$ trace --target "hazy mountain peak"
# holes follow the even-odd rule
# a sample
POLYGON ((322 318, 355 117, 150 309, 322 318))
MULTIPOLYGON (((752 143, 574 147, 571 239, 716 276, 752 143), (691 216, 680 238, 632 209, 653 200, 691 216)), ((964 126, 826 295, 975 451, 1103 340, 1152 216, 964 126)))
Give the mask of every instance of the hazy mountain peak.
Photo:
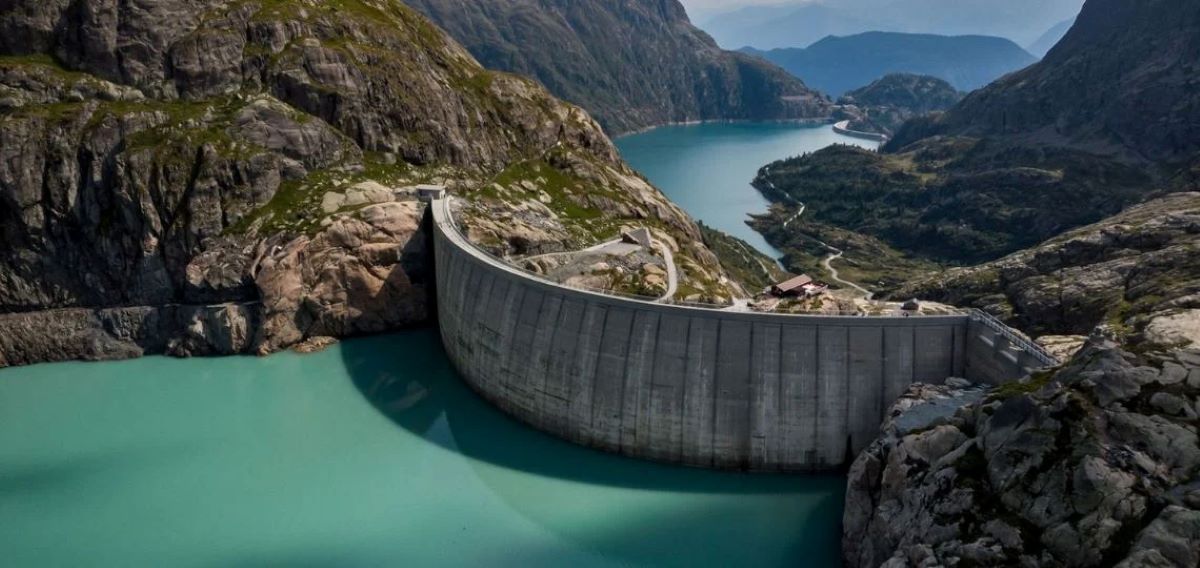
POLYGON ((722 45, 728 47, 752 46, 761 49, 807 46, 828 35, 845 35, 874 30, 949 35, 973 34, 1006 37, 1022 45, 1034 42, 1044 30, 1077 14, 1083 0, 1011 0, 1007 2, 976 0, 856 0, 848 2, 829 0, 814 0, 770 5, 741 7, 715 14, 705 20, 703 26, 722 45))
POLYGON ((747 50, 779 65, 815 88, 835 96, 865 85, 890 73, 911 73, 929 75, 949 81, 957 89, 967 91, 983 86, 1001 76, 1034 63, 1037 59, 1007 39, 983 36, 945 36, 888 32, 868 32, 847 36, 828 36, 805 49, 790 48, 767 51, 747 50))

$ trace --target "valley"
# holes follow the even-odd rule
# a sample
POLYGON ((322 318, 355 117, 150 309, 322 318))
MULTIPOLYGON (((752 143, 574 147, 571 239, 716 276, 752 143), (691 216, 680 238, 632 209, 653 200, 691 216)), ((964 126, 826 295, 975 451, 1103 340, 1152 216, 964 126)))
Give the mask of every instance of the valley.
POLYGON ((795 566, 873 568, 1195 568, 1200 562, 1200 5, 1192 0, 812 0, 766 3, 699 0, 13 0, 0 3, 0 418, 0 548, 11 566, 475 565, 488 566, 795 566))

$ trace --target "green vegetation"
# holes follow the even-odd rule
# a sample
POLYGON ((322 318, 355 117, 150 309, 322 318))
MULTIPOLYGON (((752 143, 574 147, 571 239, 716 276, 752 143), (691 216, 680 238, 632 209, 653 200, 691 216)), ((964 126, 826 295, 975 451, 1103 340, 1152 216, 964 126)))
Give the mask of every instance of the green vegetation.
POLYGON ((984 262, 1044 241, 1067 227, 1079 226, 1115 213, 1139 196, 1147 178, 1132 167, 1074 151, 994 147, 986 143, 962 139, 935 139, 899 154, 882 154, 839 145, 808 155, 769 165, 754 183, 774 201, 785 204, 806 203, 805 219, 868 235, 910 255, 949 264, 984 262))
POLYGON ((759 252, 743 241, 725 233, 708 227, 701 222, 700 227, 705 245, 716 254, 722 266, 728 274, 750 293, 757 292, 785 279, 787 274, 776 261, 759 252))
POLYGON ((843 252, 843 256, 833 262, 841 277, 876 292, 884 292, 892 290, 904 283, 942 270, 942 266, 934 262, 910 255, 896 249, 879 239, 810 220, 807 212, 801 218, 793 219, 794 211, 777 206, 767 215, 756 217, 751 224, 772 244, 785 253, 784 263, 788 271, 797 274, 807 274, 837 286, 823 262, 833 254, 831 247, 843 252))
POLYGON ((26 55, 0 55, 0 68, 19 68, 38 71, 44 74, 43 79, 48 79, 59 85, 67 84, 85 80, 99 83, 99 80, 87 74, 66 69, 58 60, 47 54, 28 54, 26 55))
POLYGON ((496 199, 502 199, 495 186, 524 194, 524 198, 537 198, 539 193, 548 196, 550 201, 547 205, 559 215, 571 220, 588 220, 600 218, 603 214, 597 209, 585 204, 580 197, 586 187, 590 192, 597 189, 593 184, 558 169, 543 160, 531 160, 511 165, 494 178, 490 184, 480 190, 483 195, 496 199))
POLYGON ((1007 383, 996 388, 989 396, 990 400, 1004 400, 1018 396, 1034 394, 1049 385, 1056 375, 1057 371, 1043 371, 1035 373, 1025 380, 1007 383))
POLYGON ((609 269, 596 274, 605 276, 610 282, 608 289, 619 294, 634 296, 639 298, 654 299, 661 297, 666 291, 663 287, 652 286, 647 283, 640 273, 632 272, 622 272, 615 269, 609 269))
POLYGON ((432 172, 402 162, 386 163, 377 154, 367 154, 363 167, 348 168, 341 166, 313 172, 303 179, 284 181, 269 202, 242 218, 239 222, 229 229, 229 233, 243 233, 258 223, 260 231, 313 235, 320 230, 322 221, 330 215, 322 211, 322 202, 326 193, 345 190, 361 182, 372 181, 391 187, 417 184, 427 181, 432 172))

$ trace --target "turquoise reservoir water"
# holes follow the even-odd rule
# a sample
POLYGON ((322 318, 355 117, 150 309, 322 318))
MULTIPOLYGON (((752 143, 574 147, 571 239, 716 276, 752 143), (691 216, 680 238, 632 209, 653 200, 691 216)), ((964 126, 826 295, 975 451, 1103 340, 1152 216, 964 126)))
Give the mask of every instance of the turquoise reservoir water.
POLYGON ((712 227, 741 238, 764 253, 778 259, 783 255, 745 224, 749 214, 766 212, 770 204, 750 183, 762 166, 777 160, 812 152, 836 143, 872 148, 878 145, 873 142, 835 134, 830 126, 816 127, 775 123, 710 123, 694 125, 669 126, 618 138, 616 142, 623 156, 631 165, 695 218, 712 227))
POLYGON ((0 566, 412 566, 836 566, 843 479, 832 476, 750 476, 684 469, 638 462, 578 448, 533 431, 501 415, 463 387, 446 360, 434 331, 421 331, 348 342, 316 355, 281 354, 273 357, 176 360, 157 357, 125 362, 52 364, 0 371, 0 566))

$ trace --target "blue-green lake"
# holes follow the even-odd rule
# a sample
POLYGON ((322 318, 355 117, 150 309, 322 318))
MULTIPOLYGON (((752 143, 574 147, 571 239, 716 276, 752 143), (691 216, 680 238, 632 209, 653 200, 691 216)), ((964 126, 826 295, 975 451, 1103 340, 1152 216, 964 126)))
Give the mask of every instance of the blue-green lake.
POLYGON ((51 364, 0 370, 0 565, 17 567, 94 566, 732 566, 836 566, 844 480, 834 476, 753 476, 686 469, 639 462, 576 447, 530 430, 497 412, 463 386, 448 363, 433 330, 349 341, 318 354, 181 360, 158 357, 123 362, 51 364))
POLYGON ((849 144, 869 148, 878 147, 877 143, 836 134, 830 126, 809 126, 781 123, 705 123, 662 127, 616 139, 616 143, 626 161, 695 218, 712 227, 740 238, 771 257, 780 258, 782 253, 767 243, 763 237, 745 224, 749 214, 766 212, 770 204, 751 184, 759 169, 770 162, 815 151, 833 144, 849 144))
MULTIPOLYGON (((750 476, 644 463, 576 447, 531 430, 491 408, 462 384, 446 359, 435 331, 425 330, 346 342, 318 354, 183 360, 155 357, 123 362, 51 364, 0 370, 0 565, 17 567, 434 566, 838 566, 844 478, 836 476, 750 476)), ((762 164, 838 142, 858 143, 828 129, 766 124, 711 124, 662 128, 618 140, 626 158, 695 217, 773 252, 744 222, 747 213, 766 210, 766 201, 748 184, 762 164)))

